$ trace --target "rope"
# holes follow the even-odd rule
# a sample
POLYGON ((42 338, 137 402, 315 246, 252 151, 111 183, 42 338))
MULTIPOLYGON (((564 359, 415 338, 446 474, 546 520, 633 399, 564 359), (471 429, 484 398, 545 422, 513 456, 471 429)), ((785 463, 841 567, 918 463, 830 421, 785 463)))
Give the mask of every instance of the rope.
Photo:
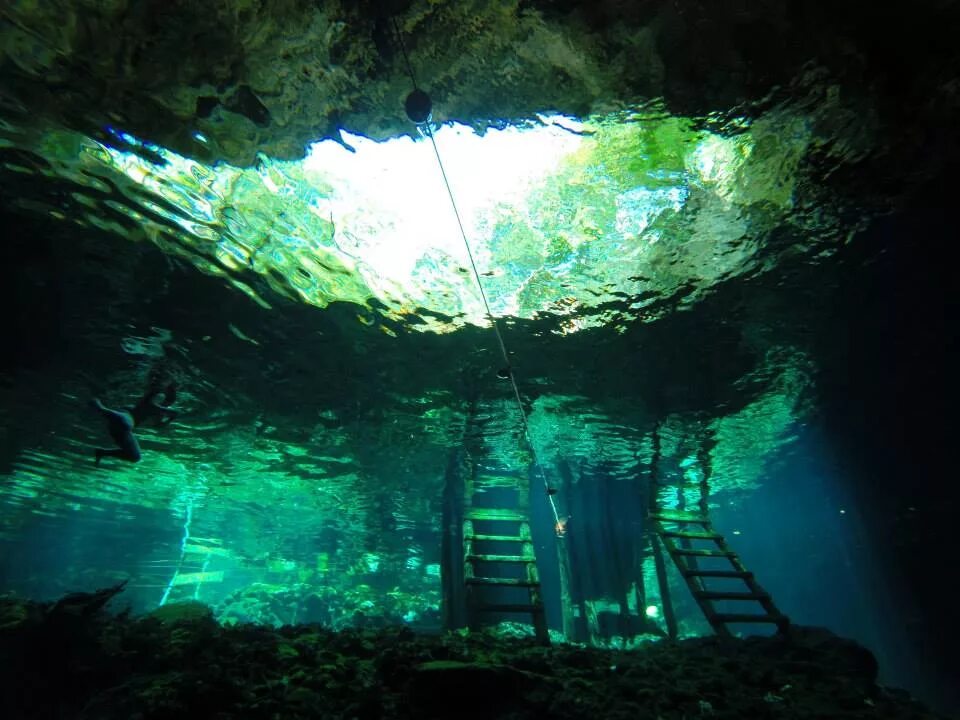
POLYGON ((413 69, 408 56, 402 34, 397 23, 396 17, 393 17, 392 20, 394 29, 397 36, 407 71, 410 77, 414 90, 419 89, 416 80, 413 69))
POLYGON ((559 534, 562 530, 558 510, 553 496, 550 492, 550 486, 530 435, 528 421, 514 373, 510 362, 509 355, 497 319, 492 313, 470 245, 463 224, 432 130, 427 123, 426 132, 431 142, 441 173, 467 252, 470 263, 483 303, 487 317, 495 333, 517 404, 525 439, 532 455, 534 466, 542 481, 555 522, 555 528, 559 534))
MULTIPOLYGON (((558 535, 563 535, 565 526, 561 523, 558 510, 547 478, 530 435, 528 420, 510 360, 508 351, 497 321, 491 310, 462 220, 430 123, 423 124, 427 136, 430 140, 457 222, 484 307, 486 315, 495 333, 517 404, 525 440, 531 453, 534 466, 543 484, 555 523, 555 529, 558 535)), ((402 34, 394 16, 392 21, 407 71, 414 89, 419 89, 413 69, 407 53, 402 34)))

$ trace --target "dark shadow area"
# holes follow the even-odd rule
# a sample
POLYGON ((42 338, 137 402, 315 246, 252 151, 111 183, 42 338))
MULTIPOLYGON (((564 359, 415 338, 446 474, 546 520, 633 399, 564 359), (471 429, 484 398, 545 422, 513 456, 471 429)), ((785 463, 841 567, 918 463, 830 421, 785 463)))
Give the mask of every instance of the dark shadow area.
POLYGON ((830 322, 821 338, 819 387, 820 425, 838 473, 848 488, 871 543, 870 552, 887 570, 898 600, 881 622, 904 630, 911 654, 940 669, 937 677, 920 680, 925 693, 955 711, 960 709, 960 687, 949 679, 960 676, 956 647, 958 632, 955 602, 943 577, 953 563, 950 552, 956 545, 955 437, 958 381, 958 301, 948 247, 955 241, 954 186, 947 182, 926 187, 905 210, 875 224, 859 245, 865 249, 879 245, 885 250, 863 267, 856 257, 845 258, 851 275, 837 296, 830 322))

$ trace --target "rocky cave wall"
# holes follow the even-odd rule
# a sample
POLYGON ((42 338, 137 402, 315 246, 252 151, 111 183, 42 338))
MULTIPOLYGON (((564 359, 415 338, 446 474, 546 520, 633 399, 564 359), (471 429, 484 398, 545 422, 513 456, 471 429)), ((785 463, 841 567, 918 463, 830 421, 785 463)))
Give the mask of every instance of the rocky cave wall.
POLYGON ((340 137, 341 129, 381 139, 413 132, 401 109, 411 85, 396 31, 402 36, 419 83, 433 95, 436 121, 456 120, 480 129, 508 122, 535 121, 537 113, 553 111, 575 115, 612 111, 652 99, 662 99, 669 111, 697 116, 758 102, 794 84, 814 67, 825 70, 845 92, 875 100, 890 127, 935 113, 955 115, 960 101, 956 61, 943 63, 943 52, 950 54, 960 12, 953 0, 922 0, 905 8, 859 1, 839 5, 788 0, 745 1, 673 0, 575 2, 567 0, 321 0, 212 0, 203 4, 181 0, 52 0, 6 4, 0 11, 0 95, 8 113, 19 109, 36 121, 63 123, 96 134, 109 124, 188 156, 246 166, 255 162, 258 151, 282 159, 300 158, 311 141, 340 137))

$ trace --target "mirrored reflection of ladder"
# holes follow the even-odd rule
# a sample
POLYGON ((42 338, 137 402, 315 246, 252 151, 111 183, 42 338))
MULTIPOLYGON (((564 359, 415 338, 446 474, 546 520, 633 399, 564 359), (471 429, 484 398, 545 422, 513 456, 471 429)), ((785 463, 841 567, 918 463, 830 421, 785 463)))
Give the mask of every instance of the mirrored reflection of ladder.
POLYGON ((770 596, 756 581, 752 572, 748 571, 736 553, 731 550, 723 536, 714 530, 708 517, 695 513, 675 511, 663 511, 649 516, 653 531, 669 554, 707 620, 718 636, 732 637, 728 625, 746 623, 775 625, 779 633, 786 633, 789 627, 789 620, 774 604, 770 596), (718 611, 715 604, 727 601, 746 604, 748 609, 759 605, 760 611, 718 611), (701 560, 710 563, 711 567, 701 566, 701 560))
POLYGON ((482 478, 466 482, 463 536, 467 613, 470 629, 478 629, 483 626, 483 615, 518 614, 531 617, 536 639, 545 644, 550 643, 530 527, 527 481, 516 478, 511 485, 499 484, 495 489, 499 494, 499 502, 503 504, 503 493, 516 491, 516 506, 511 508, 484 506, 483 501, 482 478))

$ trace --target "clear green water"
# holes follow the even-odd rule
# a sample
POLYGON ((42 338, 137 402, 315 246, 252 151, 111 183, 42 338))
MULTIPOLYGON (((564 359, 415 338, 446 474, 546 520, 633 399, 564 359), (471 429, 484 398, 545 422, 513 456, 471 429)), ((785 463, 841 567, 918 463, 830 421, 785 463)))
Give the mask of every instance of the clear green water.
MULTIPOLYGON (((251 169, 204 165, 112 130, 99 141, 60 128, 38 127, 12 112, 0 131, 4 175, 22 188, 11 204, 81 239, 59 261, 77 263, 77 298, 91 282, 116 286, 119 299, 70 318, 76 355, 17 381, 8 409, 25 432, 0 487, 3 538, 18 559, 8 569, 8 586, 41 597, 130 577, 127 596, 139 610, 186 598, 211 603, 225 622, 253 618, 274 624, 315 618, 339 627, 368 618, 438 625, 440 506, 450 456, 466 445, 477 461, 523 473, 534 460, 509 385, 496 381, 497 352, 435 159, 426 140, 377 143, 354 137, 355 154, 335 144, 317 145, 301 163, 262 159, 251 169), (94 391, 115 407, 137 398, 148 372, 161 359, 176 370, 182 416, 170 428, 140 434, 145 456, 137 465, 92 466, 91 447, 109 440, 85 404, 94 391), (96 256, 100 246, 128 254, 126 271, 96 256), (134 289, 145 272, 157 301, 134 289), (29 559, 46 546, 45 561, 29 559)), ((817 130, 835 108, 782 106, 752 120, 676 118, 654 106, 580 121, 554 117, 535 129, 491 131, 481 138, 462 128, 441 128, 437 141, 494 314, 509 317, 503 328, 527 408, 532 449, 550 479, 561 463, 605 468, 622 484, 636 483, 649 465, 654 426, 674 482, 698 477, 697 449, 709 440, 713 506, 738 503, 762 482, 769 458, 789 442, 808 411, 815 368, 807 347, 762 303, 742 304, 728 317, 716 299, 739 282, 757 284, 786 263, 825 264, 856 227, 813 181, 825 148, 838 140, 817 130)))

